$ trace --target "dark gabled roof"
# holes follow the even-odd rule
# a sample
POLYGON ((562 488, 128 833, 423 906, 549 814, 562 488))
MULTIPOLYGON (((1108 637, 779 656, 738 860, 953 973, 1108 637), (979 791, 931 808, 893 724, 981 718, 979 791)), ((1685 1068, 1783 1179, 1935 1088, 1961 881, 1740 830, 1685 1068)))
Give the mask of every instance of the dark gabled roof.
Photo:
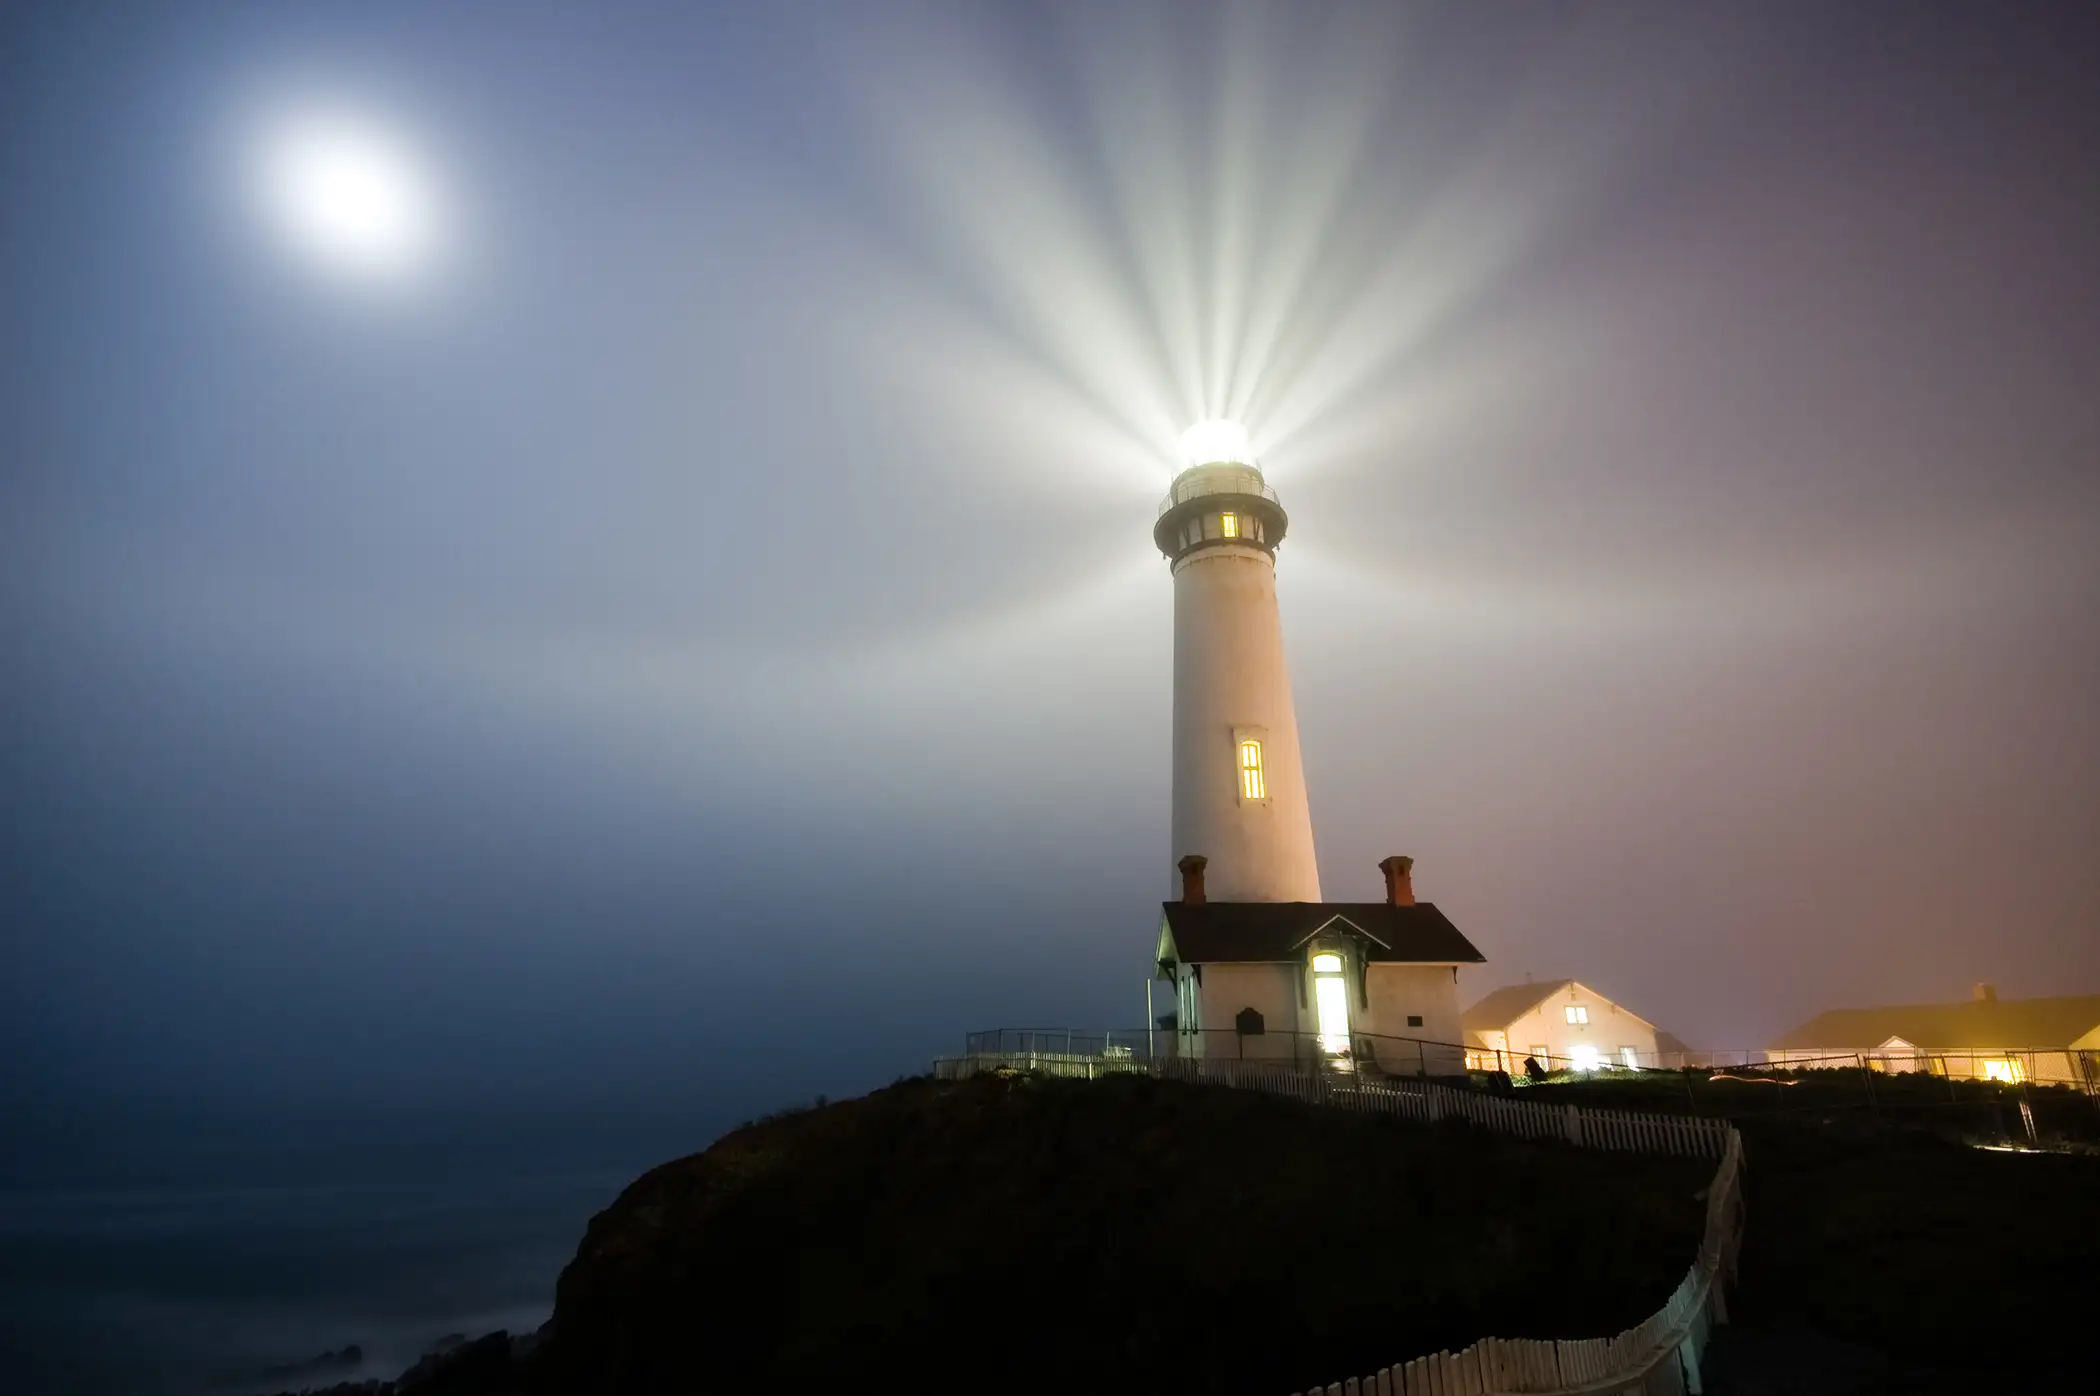
POLYGON ((1919 1048, 2013 1048, 2066 1046, 2100 1027, 2100 994, 2020 1000, 1973 1000, 1948 1004, 1831 1010, 1816 1017, 1768 1044, 1774 1050, 1866 1050, 1897 1036, 1919 1048))
POLYGON ((1517 1019, 1574 982, 1566 979, 1506 986, 1490 993, 1462 1013, 1462 1027, 1469 1031, 1484 1031, 1505 1029, 1517 1019))
POLYGON ((1367 962, 1456 964, 1482 962, 1484 958, 1433 903, 1398 906, 1385 903, 1231 902, 1166 902, 1160 953, 1162 963, 1280 962, 1298 959, 1307 943, 1325 930, 1359 939, 1367 962))
POLYGON ((1507 986, 1489 993, 1462 1014, 1462 1027, 1468 1031, 1493 1031, 1505 1029, 1518 1019, 1551 998, 1573 988, 1578 988, 1613 1006, 1614 1010, 1654 1028, 1653 1023, 1624 1005, 1578 980, 1564 979, 1507 986))

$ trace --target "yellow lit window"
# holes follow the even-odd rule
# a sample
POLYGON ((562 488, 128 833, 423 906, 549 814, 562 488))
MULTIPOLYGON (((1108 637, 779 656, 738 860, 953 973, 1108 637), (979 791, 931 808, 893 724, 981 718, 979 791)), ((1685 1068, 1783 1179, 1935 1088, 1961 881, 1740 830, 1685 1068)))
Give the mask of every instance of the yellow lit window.
POLYGON ((1340 955, 1323 953, 1313 956, 1315 1001, 1320 1043, 1324 1051, 1337 1054, 1346 1051, 1350 1044, 1350 1036, 1346 989, 1340 955))
POLYGON ((1580 1005, 1568 1005, 1565 1010, 1565 1016, 1567 1024, 1580 1025, 1586 1025, 1589 1020, 1586 1006, 1580 1005))
POLYGON ((2023 1079, 2022 1065, 2016 1058, 1982 1060, 1979 1064, 1983 1072, 1984 1079, 2016 1084, 2023 1079))
POLYGON ((1257 740, 1250 739, 1239 742, 1239 768, 1241 797, 1250 801, 1266 798, 1265 782, 1262 763, 1262 744, 1257 740))
POLYGON ((1240 536, 1239 520, 1236 514, 1228 512, 1221 515, 1221 533, 1223 537, 1232 538, 1240 536))

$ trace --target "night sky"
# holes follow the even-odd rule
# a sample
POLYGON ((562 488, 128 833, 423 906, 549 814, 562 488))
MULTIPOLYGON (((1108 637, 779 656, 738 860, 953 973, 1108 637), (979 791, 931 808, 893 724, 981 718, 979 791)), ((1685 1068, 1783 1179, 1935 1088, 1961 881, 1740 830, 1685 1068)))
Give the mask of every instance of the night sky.
POLYGON ((1293 520, 1278 576, 1327 895, 1371 899, 1391 852, 1488 957, 1461 997, 1530 975, 1580 977, 1699 1047, 1752 1047, 1827 1006, 2100 991, 2100 8, 2051 4, 1362 5, 227 5, 53 0, 0 7, 0 636, 0 1106, 22 1121, 105 1111, 481 1106, 549 1112, 678 1098, 732 1113, 886 1082, 981 1026, 1139 1026, 1158 900, 1168 892, 1171 583, 1148 535, 1181 427, 1210 414, 1243 417, 1293 520), (352 276, 291 242, 244 194, 244 139, 315 109, 359 113, 409 150, 442 208, 442 249, 398 275, 352 276))

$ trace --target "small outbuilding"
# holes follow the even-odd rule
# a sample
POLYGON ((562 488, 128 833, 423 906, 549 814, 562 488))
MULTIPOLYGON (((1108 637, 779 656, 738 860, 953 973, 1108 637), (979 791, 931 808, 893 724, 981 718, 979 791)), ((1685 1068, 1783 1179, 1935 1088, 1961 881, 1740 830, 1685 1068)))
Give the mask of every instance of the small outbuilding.
POLYGON ((1456 967, 1485 959, 1434 904, 1414 900, 1410 859, 1395 856, 1380 864, 1387 880, 1388 899, 1379 903, 1207 901, 1204 890, 1204 857, 1182 858, 1183 897, 1164 904, 1156 945, 1157 975, 1175 984, 1174 1049, 1181 1055, 1320 1062, 1371 1063, 1391 1074, 1455 1075, 1463 1070, 1456 967))
POLYGON ((1649 1020, 1575 979, 1510 985, 1493 991, 1466 1010, 1462 1018, 1470 1068, 1521 1073, 1528 1057, 1549 1070, 1652 1067, 1660 1064, 1657 1027, 1649 1020))

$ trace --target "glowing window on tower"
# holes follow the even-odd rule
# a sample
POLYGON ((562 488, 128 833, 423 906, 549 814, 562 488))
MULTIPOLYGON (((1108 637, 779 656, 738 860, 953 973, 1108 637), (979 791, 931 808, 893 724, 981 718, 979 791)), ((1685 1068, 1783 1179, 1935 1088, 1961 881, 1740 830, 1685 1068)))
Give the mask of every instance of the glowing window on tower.
POLYGON ((1262 761, 1262 746, 1260 741, 1250 739, 1239 742, 1239 769, 1241 797, 1248 800, 1266 799, 1265 783, 1262 761))
POLYGON ((1228 512, 1221 515, 1221 536, 1228 538, 1234 538, 1240 536, 1238 515, 1228 512))

